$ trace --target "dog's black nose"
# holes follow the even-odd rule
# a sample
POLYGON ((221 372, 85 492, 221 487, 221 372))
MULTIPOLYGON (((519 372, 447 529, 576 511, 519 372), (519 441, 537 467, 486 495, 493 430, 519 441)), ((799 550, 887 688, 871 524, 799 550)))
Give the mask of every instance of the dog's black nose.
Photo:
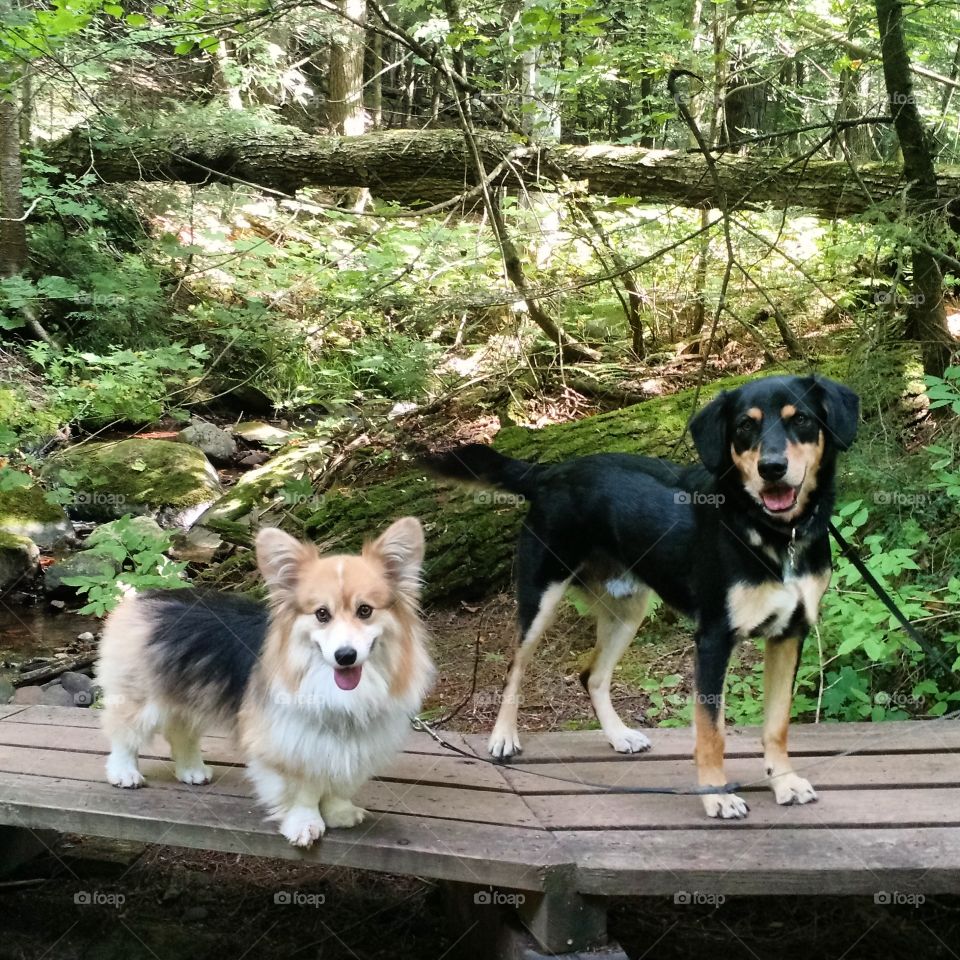
POLYGON ((786 474, 788 465, 785 457, 765 457, 760 459, 758 466, 759 473, 762 478, 767 481, 776 481, 782 479, 786 474))
POLYGON ((350 647, 341 647, 334 652, 335 659, 338 665, 343 666, 349 666, 355 664, 357 657, 357 653, 355 649, 350 647))

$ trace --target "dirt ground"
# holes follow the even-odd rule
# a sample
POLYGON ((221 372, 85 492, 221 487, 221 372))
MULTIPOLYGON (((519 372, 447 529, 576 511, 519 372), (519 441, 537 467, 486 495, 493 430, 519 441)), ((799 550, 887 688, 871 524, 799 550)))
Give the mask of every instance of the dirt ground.
MULTIPOLYGON (((246 957, 363 960, 445 960, 458 957, 470 933, 461 942, 447 924, 442 893, 433 881, 171 848, 63 837, 51 850, 0 882, 0 960, 242 960, 246 957)), ((726 960, 809 960, 810 956, 844 960, 875 960, 876 956, 960 958, 960 898, 931 898, 919 905, 881 906, 868 897, 733 898, 721 903, 678 904, 667 898, 617 900, 610 914, 610 931, 631 957, 671 960, 712 952, 726 960)), ((479 605, 462 604, 432 612, 429 618, 441 681, 427 707, 452 730, 486 731, 494 721, 500 687, 514 641, 513 601, 500 594, 479 605)), ((521 730, 570 729, 594 724, 589 702, 577 679, 592 646, 591 627, 570 604, 563 610, 525 684, 521 730)), ((624 718, 637 725, 652 725, 641 678, 679 674, 682 688, 690 686, 690 629, 668 616, 659 616, 641 635, 621 664, 613 687, 614 699, 624 718)))

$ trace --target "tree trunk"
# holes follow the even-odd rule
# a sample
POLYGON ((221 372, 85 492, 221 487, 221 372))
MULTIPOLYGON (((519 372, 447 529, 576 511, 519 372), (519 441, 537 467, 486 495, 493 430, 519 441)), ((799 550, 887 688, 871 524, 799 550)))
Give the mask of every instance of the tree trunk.
POLYGON ((237 82, 238 78, 237 69, 233 61, 229 45, 226 40, 220 40, 213 49, 214 82, 218 90, 224 97, 230 109, 240 111, 244 109, 240 88, 237 82))
POLYGON ((22 177, 18 107, 11 88, 7 95, 0 94, 0 219, 0 274, 5 277, 16 275, 24 269, 28 260, 28 252, 22 193, 22 177))
MULTIPOLYGON (((889 105, 903 156, 903 167, 912 214, 916 214, 912 229, 919 232, 924 243, 936 243, 937 227, 943 227, 942 205, 933 158, 933 149, 916 103, 904 33, 902 4, 897 0, 876 0, 884 73, 889 105)), ((939 264, 931 251, 914 246, 912 253, 913 276, 907 314, 907 335, 921 344, 925 370, 928 375, 941 376, 949 363, 953 342, 947 326, 943 295, 943 279, 939 264)))
MULTIPOLYGON (((478 180, 459 131, 383 131, 345 140, 334 137, 314 137, 294 128, 276 127, 266 133, 221 132, 148 134, 130 142, 115 144, 78 133, 47 148, 46 158, 64 173, 83 174, 93 163, 102 181, 167 180, 206 182, 213 172, 290 193, 305 187, 368 187, 382 197, 403 202, 447 199, 478 180)), ((555 163, 572 181, 581 181, 595 195, 630 196, 646 202, 664 202, 691 207, 715 206, 714 185, 701 156, 684 152, 648 151, 639 147, 595 144, 589 146, 549 145, 541 155, 506 135, 478 130, 477 140, 488 171, 511 154, 513 169, 525 173, 532 182, 545 179, 545 161, 555 163)), ((717 173, 732 210, 749 203, 769 202, 782 207, 806 208, 828 218, 864 212, 870 205, 845 161, 813 160, 778 170, 770 156, 744 157, 718 156, 717 173)), ((857 173, 876 202, 902 196, 903 174, 898 169, 867 167, 857 173)), ((939 176, 942 199, 960 198, 960 175, 947 171, 939 176)), ((513 174, 505 172, 492 186, 509 185, 513 174)))
POLYGON ((358 136, 365 132, 365 116, 363 98, 364 29, 356 24, 364 22, 366 17, 366 0, 338 0, 338 7, 347 19, 338 22, 336 35, 331 49, 328 91, 328 114, 331 126, 339 133, 348 136, 358 136))
MULTIPOLYGON (((275 500, 246 498, 237 486, 198 521, 230 542, 248 546, 252 540, 251 517, 256 516, 258 525, 280 522, 299 534, 336 549, 355 550, 363 539, 398 516, 416 515, 424 522, 427 536, 425 591, 428 602, 453 595, 483 595, 509 582, 518 529, 527 508, 514 499, 487 489, 464 487, 428 478, 415 466, 383 481, 327 490, 320 475, 317 499, 292 509, 279 492, 291 477, 289 464, 277 470, 275 500)), ((508 456, 550 462, 600 452, 626 452, 689 461, 693 455, 689 442, 678 453, 675 448, 693 411, 694 389, 574 422, 532 430, 513 426, 499 431, 493 446, 508 456)), ((862 371, 863 383, 850 383, 860 392, 865 413, 887 416, 905 390, 907 364, 915 361, 902 350, 871 355, 870 369, 862 371)), ((701 405, 722 389, 733 389, 752 377, 728 377, 703 387, 701 405)), ((821 373, 849 381, 846 360, 836 359, 823 363, 821 373)), ((234 561, 243 573, 252 569, 252 554, 246 550, 234 561)), ((809 369, 794 363, 795 371, 807 373, 809 369)))

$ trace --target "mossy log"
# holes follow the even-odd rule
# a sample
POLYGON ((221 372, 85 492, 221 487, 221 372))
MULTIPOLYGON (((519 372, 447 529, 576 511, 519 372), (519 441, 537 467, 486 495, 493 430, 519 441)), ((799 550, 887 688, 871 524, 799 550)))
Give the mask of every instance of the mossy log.
MULTIPOLYGON (((512 497, 481 488, 467 488, 431 478, 413 464, 392 478, 357 488, 345 486, 328 491, 319 498, 320 508, 306 506, 285 512, 283 523, 294 533, 338 549, 351 550, 391 520, 403 515, 415 515, 423 521, 427 536, 427 557, 425 567, 425 600, 433 601, 450 596, 478 596, 503 586, 509 580, 517 532, 526 509, 512 497)), ((694 390, 685 391, 578 421, 534 430, 516 427, 505 428, 496 436, 494 447, 508 456, 547 462, 598 452, 626 452, 689 461, 695 455, 687 438, 678 444, 693 410, 694 390)), ((879 410, 888 410, 906 393, 918 391, 919 362, 901 351, 871 357, 869 372, 856 377, 847 359, 832 359, 818 367, 821 373, 849 382, 861 395, 866 416, 875 416, 879 410)), ((215 518, 204 524, 231 542, 249 546, 251 535, 250 523, 215 518)), ((730 377, 708 384, 701 392, 701 404, 723 389, 733 389, 751 377, 730 377)), ((249 569, 253 561, 246 551, 231 563, 230 577, 249 569)), ((797 364, 791 364, 790 371, 804 372, 797 364)))

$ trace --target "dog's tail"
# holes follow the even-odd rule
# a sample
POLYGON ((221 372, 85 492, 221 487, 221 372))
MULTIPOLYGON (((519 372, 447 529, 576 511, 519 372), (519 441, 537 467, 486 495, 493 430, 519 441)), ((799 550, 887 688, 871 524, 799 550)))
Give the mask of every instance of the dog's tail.
POLYGON ((542 472, 546 469, 543 465, 507 457, 488 446, 480 444, 468 444, 443 453, 429 455, 421 458, 423 464, 432 474, 466 483, 480 483, 501 488, 532 500, 537 492, 542 472))

